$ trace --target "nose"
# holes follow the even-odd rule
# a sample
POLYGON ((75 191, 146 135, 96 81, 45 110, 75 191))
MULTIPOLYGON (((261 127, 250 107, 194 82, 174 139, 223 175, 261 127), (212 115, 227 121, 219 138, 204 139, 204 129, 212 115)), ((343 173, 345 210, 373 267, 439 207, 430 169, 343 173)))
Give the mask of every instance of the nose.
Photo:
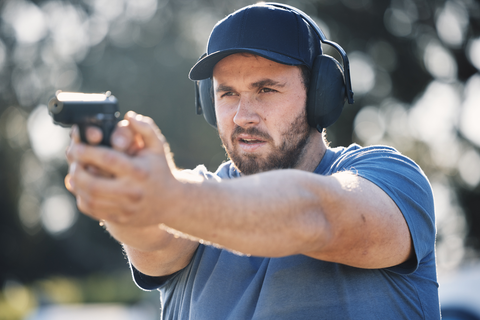
POLYGON ((258 108, 257 103, 248 97, 242 96, 239 101, 237 108, 236 113, 233 120, 235 124, 241 127, 246 127, 253 126, 257 125, 260 121, 260 117, 258 113, 258 108))

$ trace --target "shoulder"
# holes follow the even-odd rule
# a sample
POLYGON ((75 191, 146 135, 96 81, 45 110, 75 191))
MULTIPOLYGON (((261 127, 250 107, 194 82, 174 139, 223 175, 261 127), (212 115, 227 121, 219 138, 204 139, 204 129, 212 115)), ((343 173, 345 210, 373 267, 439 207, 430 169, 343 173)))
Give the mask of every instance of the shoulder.
POLYGON ((377 146, 361 147, 357 145, 352 145, 347 148, 343 148, 336 150, 335 156, 332 160, 328 169, 328 174, 334 174, 335 172, 350 171, 374 183, 380 187, 392 197, 396 197, 400 192, 427 205, 429 211, 433 211, 433 196, 428 179, 421 168, 410 158, 402 154, 394 148, 387 146, 377 146))
POLYGON ((348 170, 360 174, 364 172, 378 173, 383 172, 385 175, 387 172, 376 169, 388 169, 388 171, 395 171, 399 170, 403 172, 408 171, 409 175, 426 180, 426 178, 422 170, 413 160, 402 154, 399 151, 392 147, 380 145, 362 147, 356 144, 353 144, 348 147, 341 147, 328 149, 326 156, 329 155, 327 162, 323 169, 325 171, 321 174, 332 174, 336 172, 348 170))
POLYGON ((353 144, 348 147, 344 148, 337 148, 333 149, 337 155, 336 160, 336 164, 343 163, 347 162, 360 161, 367 159, 379 159, 391 157, 401 158, 407 161, 414 162, 394 148, 389 146, 377 145, 362 147, 356 144, 353 144))

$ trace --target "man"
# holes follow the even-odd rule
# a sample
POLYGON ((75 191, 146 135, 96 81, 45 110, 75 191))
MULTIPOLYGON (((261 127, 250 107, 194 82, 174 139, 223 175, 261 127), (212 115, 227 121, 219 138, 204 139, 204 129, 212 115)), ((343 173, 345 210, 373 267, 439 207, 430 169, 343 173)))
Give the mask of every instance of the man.
MULTIPOLYGON (((298 13, 282 6, 260 4, 241 9, 218 23, 210 37, 207 53, 191 70, 190 78, 196 80, 212 77, 216 125, 230 161, 221 165, 214 175, 201 166, 192 171, 180 171, 176 169, 164 138, 151 119, 129 112, 112 136, 113 150, 80 144, 76 129, 68 153, 70 170, 66 180, 67 188, 76 195, 79 209, 93 218, 104 221, 109 231, 123 245, 128 256, 136 283, 144 289, 160 289, 164 319, 440 319, 434 253, 435 231, 433 198, 428 181, 416 164, 390 147, 368 147, 328 148, 321 130, 308 124, 306 106, 312 96, 308 90, 316 59, 322 55, 317 35, 298 13), (271 42, 276 51, 264 49, 265 41, 271 42), (236 32, 240 28, 252 29, 256 32, 236 32), (283 45, 297 42, 295 47, 283 45)), ((101 133, 91 129, 87 133, 91 143, 101 140, 101 133)))

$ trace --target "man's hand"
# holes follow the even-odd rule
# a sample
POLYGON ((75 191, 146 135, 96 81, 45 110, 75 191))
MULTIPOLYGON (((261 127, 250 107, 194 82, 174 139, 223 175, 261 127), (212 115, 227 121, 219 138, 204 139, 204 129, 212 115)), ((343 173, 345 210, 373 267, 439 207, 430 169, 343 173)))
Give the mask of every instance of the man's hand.
POLYGON ((112 148, 96 146, 102 139, 102 131, 92 127, 85 132, 90 145, 80 143, 78 128, 72 129, 72 140, 67 152, 67 158, 70 165, 69 173, 65 179, 66 187, 76 196, 78 208, 84 213, 98 220, 104 220, 107 230, 118 241, 122 243, 131 263, 143 273, 154 276, 171 274, 185 267, 189 262, 199 243, 177 237, 160 228, 158 221, 163 208, 169 207, 164 199, 173 199, 172 195, 178 183, 171 173, 175 170, 167 143, 151 119, 129 112, 119 124, 111 137, 112 148))
MULTIPOLYGON (((66 188, 76 196, 78 209, 96 220, 105 220, 120 224, 127 224, 131 226, 145 226, 160 223, 159 214, 166 205, 167 199, 173 199, 179 184, 171 172, 175 170, 170 154, 169 147, 159 129, 150 118, 130 112, 125 117, 126 121, 122 122, 112 135, 112 148, 98 147, 80 143, 77 130, 72 131, 72 142, 67 151, 67 157, 70 164, 70 170, 65 180, 66 188)), ((90 127, 87 133, 88 140, 93 144, 101 140, 101 132, 90 127)))

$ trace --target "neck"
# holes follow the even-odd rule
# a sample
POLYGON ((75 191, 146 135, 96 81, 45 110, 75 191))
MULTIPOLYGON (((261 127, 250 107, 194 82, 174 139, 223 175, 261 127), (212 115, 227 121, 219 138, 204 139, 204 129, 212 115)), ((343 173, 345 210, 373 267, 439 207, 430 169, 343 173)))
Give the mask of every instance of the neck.
POLYGON ((295 167, 295 169, 304 170, 304 171, 313 172, 316 168, 322 159, 326 151, 327 146, 324 140, 323 134, 312 128, 310 134, 309 139, 300 157, 300 160, 295 167))

